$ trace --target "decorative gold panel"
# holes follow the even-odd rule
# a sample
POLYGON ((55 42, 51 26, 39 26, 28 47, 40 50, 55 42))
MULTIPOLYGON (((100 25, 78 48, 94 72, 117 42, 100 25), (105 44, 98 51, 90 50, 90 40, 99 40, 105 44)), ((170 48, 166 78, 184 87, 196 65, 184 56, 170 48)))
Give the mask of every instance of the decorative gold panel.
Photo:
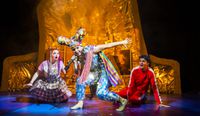
POLYGON ((30 61, 26 61, 22 62, 18 62, 12 63, 14 64, 10 67, 9 71, 8 90, 11 91, 20 91, 25 88, 25 84, 29 83, 29 82, 32 77, 33 73, 34 72, 36 68, 37 70, 36 66, 36 62, 30 61))
POLYGON ((155 73, 155 75, 157 82, 158 88, 160 93, 170 94, 174 94, 175 92, 174 84, 175 82, 174 71, 173 67, 172 67, 168 65, 164 65, 152 63, 152 66, 155 73))
POLYGON ((180 64, 176 61, 172 59, 169 59, 159 58, 155 56, 151 55, 150 56, 152 63, 152 67, 155 73, 156 78, 158 87, 160 92, 160 93, 169 94, 181 94, 181 88, 180 71, 180 64))
POLYGON ((12 91, 10 92, 22 91, 24 88, 24 84, 27 84, 30 80, 32 77, 33 73, 37 70, 37 65, 36 67, 37 61, 37 53, 31 53, 29 54, 22 55, 16 56, 11 56, 6 58, 3 63, 3 74, 1 84, 1 91, 12 91))

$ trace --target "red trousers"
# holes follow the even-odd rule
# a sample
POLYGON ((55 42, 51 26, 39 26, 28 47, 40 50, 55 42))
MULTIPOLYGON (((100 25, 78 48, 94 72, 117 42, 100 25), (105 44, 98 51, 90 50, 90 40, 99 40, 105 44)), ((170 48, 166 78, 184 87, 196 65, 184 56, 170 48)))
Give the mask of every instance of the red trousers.
POLYGON ((140 91, 134 91, 130 94, 126 93, 128 92, 128 87, 124 89, 123 89, 117 93, 118 95, 124 98, 128 99, 129 102, 134 103, 138 103, 136 104, 140 103, 139 104, 143 102, 144 99, 141 99, 141 95, 142 96, 140 91))

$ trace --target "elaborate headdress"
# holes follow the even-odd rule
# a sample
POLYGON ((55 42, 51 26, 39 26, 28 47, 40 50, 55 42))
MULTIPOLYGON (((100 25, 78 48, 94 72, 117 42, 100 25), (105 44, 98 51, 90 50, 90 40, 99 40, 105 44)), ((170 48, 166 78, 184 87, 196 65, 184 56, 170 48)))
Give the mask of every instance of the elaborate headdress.
POLYGON ((77 31, 75 35, 70 38, 68 38, 63 36, 59 36, 58 39, 58 43, 62 45, 66 45, 72 49, 73 51, 76 47, 77 46, 78 46, 82 44, 83 37, 84 37, 86 33, 84 28, 80 27, 77 31))

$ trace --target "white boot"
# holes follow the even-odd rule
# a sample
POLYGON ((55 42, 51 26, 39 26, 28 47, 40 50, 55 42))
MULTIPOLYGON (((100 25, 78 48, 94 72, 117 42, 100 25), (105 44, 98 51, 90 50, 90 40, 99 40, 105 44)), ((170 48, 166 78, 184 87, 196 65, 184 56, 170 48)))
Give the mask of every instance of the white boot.
POLYGON ((120 96, 120 100, 121 106, 115 110, 118 111, 123 111, 124 110, 126 105, 128 101, 125 99, 121 97, 120 96))
POLYGON ((83 101, 79 101, 77 104, 70 108, 70 109, 74 110, 77 109, 82 109, 83 107, 83 101))

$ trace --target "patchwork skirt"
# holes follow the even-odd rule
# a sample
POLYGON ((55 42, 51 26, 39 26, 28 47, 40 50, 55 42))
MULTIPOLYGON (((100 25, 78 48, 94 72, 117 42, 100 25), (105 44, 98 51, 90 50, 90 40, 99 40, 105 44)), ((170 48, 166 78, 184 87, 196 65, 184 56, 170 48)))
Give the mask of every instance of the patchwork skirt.
POLYGON ((68 99, 72 94, 72 93, 68 88, 65 82, 61 77, 57 77, 53 76, 54 77, 43 78, 39 78, 41 79, 36 80, 32 87, 31 87, 29 91, 30 91, 33 96, 37 99, 44 102, 63 102, 68 100, 68 99))

